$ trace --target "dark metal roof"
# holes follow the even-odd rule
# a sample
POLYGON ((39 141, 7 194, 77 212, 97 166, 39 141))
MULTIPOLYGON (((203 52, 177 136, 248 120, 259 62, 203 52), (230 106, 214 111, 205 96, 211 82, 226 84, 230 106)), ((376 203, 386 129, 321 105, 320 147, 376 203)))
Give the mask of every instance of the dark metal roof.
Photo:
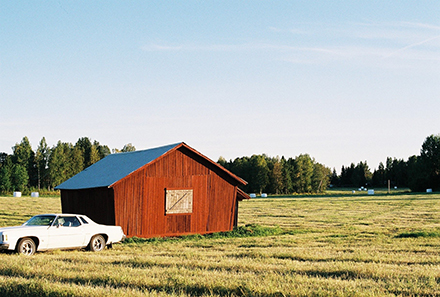
POLYGON ((55 189, 62 190, 72 190, 93 188, 104 187, 108 187, 133 172, 161 156, 181 144, 181 143, 174 144, 145 150, 123 153, 110 154, 104 158, 56 187, 55 189))

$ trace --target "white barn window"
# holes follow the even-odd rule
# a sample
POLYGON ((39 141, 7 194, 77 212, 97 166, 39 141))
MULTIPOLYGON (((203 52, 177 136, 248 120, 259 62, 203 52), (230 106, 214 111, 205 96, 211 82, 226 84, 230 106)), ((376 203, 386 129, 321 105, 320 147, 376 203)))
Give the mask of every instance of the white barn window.
POLYGON ((172 190, 166 189, 166 214, 175 214, 192 213, 193 209, 193 190, 172 190))

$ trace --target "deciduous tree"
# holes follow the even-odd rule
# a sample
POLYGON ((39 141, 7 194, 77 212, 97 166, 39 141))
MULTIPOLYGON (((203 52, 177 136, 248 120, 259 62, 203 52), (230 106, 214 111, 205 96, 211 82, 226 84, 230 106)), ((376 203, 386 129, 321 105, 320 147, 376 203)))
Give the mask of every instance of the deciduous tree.
POLYGON ((250 178, 249 182, 249 186, 253 192, 257 192, 262 193, 264 188, 266 187, 269 181, 269 169, 264 155, 252 155, 249 161, 250 178))
POLYGON ((429 176, 429 184, 431 188, 440 189, 440 135, 431 135, 427 137, 422 145, 420 156, 429 176))
POLYGON ((27 185, 29 180, 29 176, 27 171, 24 165, 18 164, 14 164, 11 178, 12 180, 12 186, 13 190, 19 191, 22 192, 24 191, 27 185))
POLYGON ((283 174, 282 165, 279 158, 277 157, 278 158, 273 158, 269 164, 270 171, 269 174, 269 178, 270 192, 273 193, 278 194, 282 192, 283 190, 283 174))
POLYGON ((133 143, 129 143, 125 145, 124 146, 121 151, 122 152, 131 152, 136 151, 136 149, 134 145, 131 144, 133 143))
MULTIPOLYGON (((12 160, 13 164, 17 165, 21 165, 26 171, 27 178, 27 182, 25 186, 29 186, 29 179, 31 176, 32 181, 37 180, 36 175, 36 169, 34 166, 34 153, 28 138, 25 136, 20 143, 16 143, 16 144, 13 148, 12 160)), ((21 172, 21 168, 19 171, 21 172)), ((15 168, 14 171, 15 173, 15 168)))
POLYGON ((321 193, 325 191, 328 187, 330 182, 331 170, 322 164, 315 162, 313 162, 313 172, 311 184, 312 184, 312 192, 317 193, 321 193))
POLYGON ((51 152, 49 160, 49 167, 50 185, 51 189, 60 184, 69 178, 70 178, 72 173, 71 164, 69 161, 71 146, 71 144, 58 141, 57 145, 51 149, 51 152))
POLYGON ((301 154, 295 158, 295 166, 293 174, 294 178, 293 179, 293 184, 295 192, 300 193, 308 193, 312 192, 312 186, 313 166, 313 162, 311 158, 308 154, 301 154))
POLYGON ((40 142, 36 152, 35 155, 35 161, 37 172, 37 184, 38 190, 45 186, 45 188, 49 186, 48 171, 48 162, 50 154, 50 149, 47 144, 46 141, 45 137, 43 137, 40 142))
POLYGON ((12 169, 13 165, 10 156, 6 155, 6 156, 7 157, 3 156, 4 158, 2 162, 2 165, 0 169, 0 190, 2 193, 6 193, 12 191, 12 169))

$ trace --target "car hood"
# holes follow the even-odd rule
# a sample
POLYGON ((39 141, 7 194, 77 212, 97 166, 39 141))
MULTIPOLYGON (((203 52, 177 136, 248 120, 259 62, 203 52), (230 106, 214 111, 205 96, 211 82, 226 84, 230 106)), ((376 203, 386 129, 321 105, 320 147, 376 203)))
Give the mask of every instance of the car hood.
POLYGON ((11 227, 4 227, 0 228, 0 232, 3 232, 8 231, 6 232, 16 231, 20 232, 21 231, 32 230, 47 229, 50 227, 48 226, 15 226, 11 227))

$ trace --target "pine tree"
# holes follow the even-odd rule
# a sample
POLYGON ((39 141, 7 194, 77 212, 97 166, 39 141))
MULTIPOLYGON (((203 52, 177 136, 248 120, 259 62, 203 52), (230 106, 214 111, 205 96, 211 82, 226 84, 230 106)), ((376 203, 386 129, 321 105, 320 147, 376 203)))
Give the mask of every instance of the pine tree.
POLYGON ((12 169, 13 165, 10 156, 5 156, 0 169, 0 190, 2 193, 6 193, 12 191, 12 169))
POLYGON ((35 160, 37 171, 37 185, 38 189, 45 188, 49 186, 48 179, 48 162, 50 153, 50 149, 47 144, 46 141, 45 137, 43 137, 40 142, 35 155, 35 160))

